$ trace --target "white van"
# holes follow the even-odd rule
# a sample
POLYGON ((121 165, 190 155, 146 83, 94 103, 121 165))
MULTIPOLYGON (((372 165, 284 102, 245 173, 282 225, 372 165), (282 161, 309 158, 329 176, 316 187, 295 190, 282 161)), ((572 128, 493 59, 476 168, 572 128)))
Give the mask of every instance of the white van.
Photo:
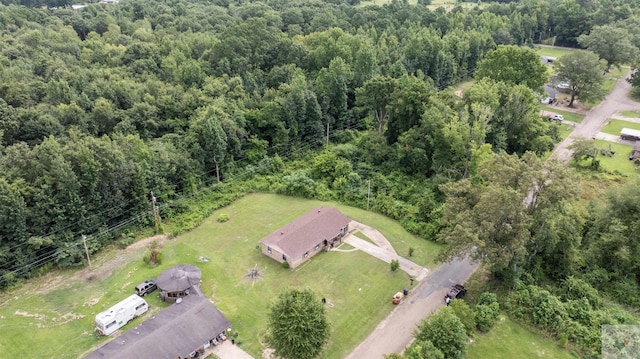
POLYGON ((148 310, 148 305, 146 301, 135 293, 124 300, 106 310, 96 315, 95 323, 100 335, 110 335, 118 329, 125 325, 134 318, 143 314, 148 310))

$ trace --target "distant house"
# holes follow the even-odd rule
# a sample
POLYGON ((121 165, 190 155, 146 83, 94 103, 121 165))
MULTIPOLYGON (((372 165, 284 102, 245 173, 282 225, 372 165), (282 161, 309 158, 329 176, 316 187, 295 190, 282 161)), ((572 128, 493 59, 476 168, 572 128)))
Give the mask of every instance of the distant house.
POLYGON ((230 327, 230 323, 211 301, 204 297, 197 295, 189 295, 128 331, 107 343, 84 358, 93 359, 104 358, 115 359, 119 358, 126 359, 134 358, 175 359, 193 358, 204 354, 204 350, 221 339, 225 332, 230 327))
POLYGON ((350 219, 334 207, 318 207, 297 218, 293 221, 260 240, 262 247, 262 253, 281 263, 287 261, 290 268, 295 268, 318 253, 322 250, 331 248, 342 241, 342 237, 347 233, 350 219))
POLYGON ((631 155, 629 156, 629 160, 631 160, 636 161, 640 159, 640 141, 636 141, 635 140, 634 145, 631 155))
POLYGON ((631 129, 627 128, 622 128, 621 131, 620 136, 622 140, 635 141, 639 141, 640 139, 640 130, 631 129))

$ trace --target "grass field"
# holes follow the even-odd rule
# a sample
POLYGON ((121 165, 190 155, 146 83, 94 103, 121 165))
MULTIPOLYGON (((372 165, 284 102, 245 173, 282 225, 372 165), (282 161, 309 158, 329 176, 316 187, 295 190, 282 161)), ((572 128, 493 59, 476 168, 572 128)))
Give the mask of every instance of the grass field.
POLYGON ((633 129, 640 130, 640 123, 637 123, 628 121, 613 119, 609 119, 605 125, 600 131, 602 132, 614 135, 620 135, 620 131, 624 128, 628 128, 633 129))
POLYGON ((537 53, 541 56, 547 56, 554 57, 558 58, 562 56, 572 52, 576 50, 571 50, 563 48, 540 46, 535 46, 535 49, 537 53))
POLYGON ((504 320, 501 319, 489 333, 475 335, 473 343, 468 345, 468 352, 465 358, 470 359, 491 359, 498 358, 523 359, 540 358, 567 359, 576 358, 566 350, 559 348, 554 342, 543 337, 533 331, 514 322, 508 318, 504 318, 504 320))
POLYGON ((540 110, 548 112, 551 112, 563 115, 565 120, 577 123, 581 123, 584 119, 585 115, 569 111, 562 110, 557 106, 553 106, 542 104, 540 104, 540 110))
MULTIPOLYGON (((603 84, 603 89, 605 94, 609 94, 617 82, 629 69, 624 67, 620 69, 616 68, 612 68, 609 73, 605 74, 605 80, 603 84)), ((594 103, 590 105, 595 105, 594 103)))
POLYGON ((595 145, 599 148, 611 148, 615 153, 612 157, 598 156, 597 158, 600 162, 601 168, 609 172, 618 172, 621 174, 628 176, 637 176, 639 172, 635 170, 633 162, 628 159, 630 152, 631 154, 632 147, 631 146, 600 140, 595 140, 595 145))
POLYGON ((640 117, 640 110, 632 110, 628 111, 621 111, 620 114, 621 115, 628 118, 636 118, 640 117))
MULTIPOLYGON (((265 257, 256 247, 260 239, 315 206, 334 204, 268 194, 254 194, 243 198, 215 212, 197 228, 162 244, 163 264, 158 267, 146 266, 141 259, 148 250, 146 246, 132 250, 107 250, 93 258, 93 271, 57 272, 30 281, 18 288, 0 294, 0 351, 2 357, 76 358, 111 338, 95 338, 93 321, 96 314, 128 296, 136 284, 146 279, 155 277, 171 266, 182 263, 195 265, 202 270, 202 289, 205 295, 213 300, 239 334, 237 343, 254 357, 261 358, 261 342, 266 330, 266 318, 271 302, 287 288, 301 286, 309 287, 319 296, 328 299, 328 317, 331 324, 331 339, 320 357, 328 359, 343 357, 362 341, 393 308, 390 295, 407 286, 409 279, 405 272, 390 272, 389 265, 359 251, 321 253, 294 270, 286 270, 278 263, 265 257), (253 282, 246 280, 246 274, 255 267, 262 275, 260 280, 253 282), (215 220, 222 212, 230 216, 229 222, 220 223, 215 220), (200 261, 201 256, 209 259, 206 263, 200 261)), ((359 209, 335 205, 350 218, 374 226, 387 237, 400 255, 407 256, 409 246, 416 249, 410 260, 432 268, 439 246, 407 234, 396 221, 359 209)), ((133 321, 139 323, 167 305, 155 295, 146 296, 152 311, 133 321)), ((130 323, 124 330, 134 327, 130 323)))

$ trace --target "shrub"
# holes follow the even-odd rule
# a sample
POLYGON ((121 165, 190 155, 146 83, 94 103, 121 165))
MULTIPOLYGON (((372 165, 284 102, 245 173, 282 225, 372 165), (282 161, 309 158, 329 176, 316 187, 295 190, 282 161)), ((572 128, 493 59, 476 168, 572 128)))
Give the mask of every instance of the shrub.
POLYGON ((399 260, 395 259, 392 259, 390 263, 390 268, 392 272, 395 272, 400 266, 399 260))
POLYGON ((456 299, 451 302, 450 306, 453 310, 455 314, 460 320, 463 324, 467 335, 472 336, 476 328, 475 314, 469 306, 464 300, 460 300, 456 299))
POLYGON ((286 261, 285 261, 282 263, 282 267, 285 269, 289 269, 290 267, 289 263, 286 261))
POLYGON ((228 214, 223 214, 225 213, 221 214, 220 214, 217 219, 217 222, 222 223, 229 221, 230 218, 228 214))
POLYGON ((413 247, 409 247, 408 254, 410 258, 413 254, 415 250, 415 248, 413 247))
POLYGON ((418 331, 416 334, 416 341, 429 341, 444 354, 445 358, 459 359, 464 357, 466 353, 466 346, 467 336, 465 332, 465 326, 455 314, 450 307, 444 307, 424 321, 418 327, 418 331))
POLYGON ((563 282, 561 288, 561 297, 564 301, 569 300, 586 299, 593 308, 597 309, 602 307, 602 301, 600 300, 598 290, 594 288, 584 280, 569 276, 563 282))
POLYGON ((480 304, 474 307, 475 320, 477 328, 482 332, 488 332, 495 324, 497 320, 497 316, 494 309, 490 305, 480 304))

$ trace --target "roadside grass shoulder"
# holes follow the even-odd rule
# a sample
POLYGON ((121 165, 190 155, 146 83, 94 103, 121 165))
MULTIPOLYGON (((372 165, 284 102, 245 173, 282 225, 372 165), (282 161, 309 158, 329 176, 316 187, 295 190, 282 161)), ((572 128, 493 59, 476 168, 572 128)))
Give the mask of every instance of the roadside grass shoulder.
POLYGON ((501 358, 521 359, 540 358, 567 359, 577 358, 567 350, 561 348, 552 340, 546 338, 535 331, 515 322, 503 315, 493 329, 489 332, 484 334, 479 333, 474 337, 473 342, 468 345, 466 358, 475 359, 494 359, 498 353, 501 358))
POLYGON ((634 129, 636 130, 640 130, 640 123, 637 123, 623 120, 615 119, 609 119, 600 131, 606 133, 614 135, 620 135, 620 131, 624 128, 634 129))
MULTIPOLYGON (((196 229, 162 243, 163 264, 156 267, 143 264, 142 257, 149 249, 145 247, 127 251, 121 250, 96 254, 94 261, 94 271, 99 271, 98 264, 114 266, 103 276, 79 276, 76 271, 54 272, 27 282, 22 286, 0 294, 0 333, 0 352, 7 357, 76 358, 103 344, 112 337, 96 338, 93 321, 97 313, 113 305, 132 293, 134 286, 143 280, 156 277, 164 270, 176 264, 193 264, 202 270, 202 292, 216 304, 238 333, 242 348, 256 358, 261 358, 262 343, 267 329, 267 315, 270 306, 279 294, 288 288, 302 286, 311 288, 318 296, 327 298, 327 312, 331 327, 331 338, 320 358, 326 359, 343 357, 368 335, 394 307, 389 297, 409 283, 405 272, 390 272, 388 264, 362 252, 322 252, 295 270, 284 269, 280 264, 262 255, 258 245, 261 238, 314 207, 320 205, 335 205, 330 203, 269 194, 253 194, 242 198, 214 212, 196 229), (246 275, 255 267, 260 273, 259 280, 252 280, 246 275), (229 214, 229 221, 221 223, 216 220, 220 213, 229 214), (206 263, 200 261, 201 256, 210 259, 206 263), (102 255, 110 257, 110 261, 103 260, 102 255)), ((372 225, 386 236, 400 254, 406 254, 409 246, 417 248, 410 260, 430 266, 440 247, 415 237, 403 230, 398 223, 387 218, 359 209, 336 205, 346 215, 362 223, 372 225)), ((159 299, 157 291, 145 297, 151 307, 151 311, 122 329, 128 330, 168 305, 159 299)))
POLYGON ((628 118, 640 118, 640 110, 630 110, 628 111, 621 111, 620 114, 621 115, 628 118))

